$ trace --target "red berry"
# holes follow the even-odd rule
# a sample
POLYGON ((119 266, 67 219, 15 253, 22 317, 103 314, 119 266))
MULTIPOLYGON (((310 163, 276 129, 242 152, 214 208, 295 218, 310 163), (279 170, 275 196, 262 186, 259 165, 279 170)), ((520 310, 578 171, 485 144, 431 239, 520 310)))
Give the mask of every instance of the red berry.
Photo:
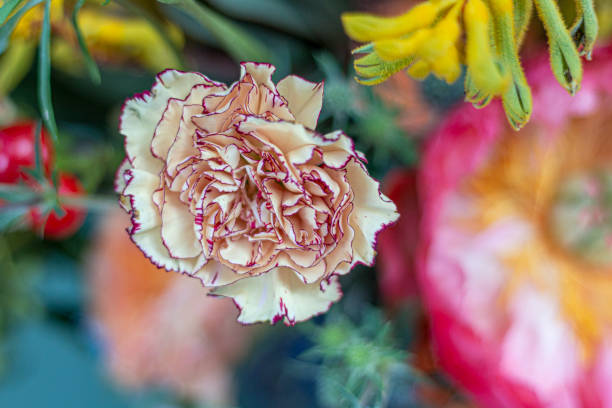
MULTIPOLYGON (((19 123, 0 129, 0 183, 14 183, 22 179, 28 179, 27 175, 23 172, 23 168, 33 168, 35 165, 35 141, 36 123, 32 121, 19 123)), ((53 146, 50 138, 47 132, 43 128, 42 133, 41 152, 43 164, 48 176, 53 159, 53 146)))
MULTIPOLYGON (((61 239, 66 238, 74 234, 82 225, 86 216, 86 212, 81 208, 66 206, 62 205, 61 207, 64 211, 64 215, 60 217, 52 210, 49 214, 46 222, 38 207, 34 207, 29 210, 33 228, 39 231, 42 227, 43 223, 45 223, 43 234, 45 238, 61 239)), ((75 176, 64 173, 59 174, 58 189, 60 196, 79 196, 84 194, 84 190, 80 182, 75 176)))

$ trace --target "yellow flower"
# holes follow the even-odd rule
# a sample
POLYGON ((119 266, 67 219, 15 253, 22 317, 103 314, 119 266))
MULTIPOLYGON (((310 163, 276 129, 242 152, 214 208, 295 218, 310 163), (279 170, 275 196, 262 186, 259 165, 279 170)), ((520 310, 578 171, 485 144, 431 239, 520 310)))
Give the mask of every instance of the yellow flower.
MULTIPOLYGON (((43 20, 44 10, 44 3, 41 3, 24 13, 15 27, 10 40, 15 40, 30 41, 38 39, 43 20)), ((52 0, 50 8, 50 21, 52 25, 61 23, 66 18, 64 14, 64 0, 52 0)), ((0 0, 0 5, 3 5, 6 1, 0 0)))
POLYGON ((355 69, 358 75, 357 81, 366 85, 374 85, 384 81, 395 73, 405 69, 413 78, 422 79, 432 74, 450 83, 455 82, 461 75, 462 65, 466 66, 466 99, 479 108, 486 106, 494 97, 501 97, 509 121, 516 130, 529 121, 532 109, 531 92, 523 71, 518 53, 535 6, 549 37, 551 65, 558 81, 572 95, 579 89, 582 77, 581 54, 590 58, 598 30, 598 24, 592 0, 577 0, 577 18, 572 27, 566 27, 555 0, 428 0, 417 5, 402 15, 386 18, 363 13, 346 13, 341 17, 348 36, 357 41, 367 43, 352 52, 361 56, 355 60, 355 69))
MULTIPOLYGON (((169 44, 167 44, 162 36, 146 19, 136 16, 126 16, 116 12, 121 8, 109 5, 102 7, 94 7, 84 8, 78 15, 78 23, 88 48, 96 60, 115 63, 135 62, 153 72, 158 72, 166 68, 180 68, 180 63, 169 44)), ((68 35, 57 39, 53 45, 53 51, 54 64, 68 71, 74 70, 74 61, 80 56, 74 35, 68 35)), ((168 25, 166 29, 172 42, 179 47, 185 42, 182 33, 176 26, 168 25)), ((82 65, 75 68, 82 69, 82 65)))
MULTIPOLYGON (((77 20, 87 47, 94 58, 99 61, 115 64, 134 63, 153 72, 157 72, 165 68, 181 68, 181 63, 171 46, 153 26, 144 17, 129 15, 121 6, 114 4, 103 6, 89 1, 78 14, 77 20)), ((9 46, 0 58, 0 95, 6 95, 20 82, 27 73, 34 59, 44 15, 44 4, 40 4, 24 12, 15 27, 10 38, 9 46)), ((83 60, 74 28, 71 21, 71 8, 64 5, 64 0, 52 0, 50 20, 52 31, 51 56, 55 67, 73 74, 80 74, 84 68, 83 60)), ((180 48, 184 41, 183 34, 176 26, 168 25, 165 28, 172 43, 180 48)), ((22 10, 15 9, 14 16, 22 10)), ((0 7, 4 1, 0 0, 0 7)))

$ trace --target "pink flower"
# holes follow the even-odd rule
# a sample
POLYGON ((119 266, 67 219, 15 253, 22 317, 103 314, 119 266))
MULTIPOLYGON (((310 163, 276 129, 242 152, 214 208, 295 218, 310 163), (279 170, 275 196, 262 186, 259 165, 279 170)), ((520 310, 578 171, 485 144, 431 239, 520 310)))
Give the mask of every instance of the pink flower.
POLYGON ((243 356, 250 341, 252 331, 227 318, 235 310, 231 302, 202 296, 202 286, 197 280, 164 271, 151 264, 131 242, 124 230, 131 224, 127 216, 118 211, 109 215, 101 227, 89 260, 89 281, 92 319, 103 344, 108 368, 118 382, 128 387, 163 386, 195 401, 217 405, 231 403, 232 389, 232 366, 243 356))
POLYGON ((612 48, 597 50, 593 63, 586 66, 583 90, 575 99, 556 91, 545 61, 536 61, 527 72, 534 86, 535 111, 532 123, 519 133, 509 130, 500 106, 494 104, 481 112, 465 105, 450 115, 426 147, 420 179, 423 210, 422 241, 418 251, 418 273, 425 302, 430 315, 435 349, 440 365, 484 407, 612 407, 612 254, 610 242, 612 161, 612 74, 612 48))
POLYGON ((267 64, 243 63, 240 80, 229 87, 213 81, 198 73, 184 73, 171 70, 160 73, 151 91, 127 101, 121 117, 120 131, 125 136, 127 159, 119 172, 117 191, 122 193, 122 202, 132 218, 131 238, 156 265, 197 277, 217 295, 231 297, 241 310, 239 321, 243 323, 284 320, 289 325, 325 311, 342 296, 337 276, 347 274, 356 263, 373 264, 375 233, 397 218, 395 206, 379 192, 377 182, 370 178, 363 163, 364 157, 355 150, 352 142, 341 130, 324 135, 314 132, 322 104, 323 86, 290 75, 275 85, 270 78, 275 68, 267 64))
POLYGON ((378 279, 383 300, 390 307, 395 307, 417 295, 414 257, 418 239, 420 219, 420 212, 417 193, 416 172, 412 170, 398 170, 388 175, 384 181, 383 189, 386 194, 396 205, 400 214, 399 221, 379 234, 377 248, 379 252, 377 264, 379 271, 378 279))

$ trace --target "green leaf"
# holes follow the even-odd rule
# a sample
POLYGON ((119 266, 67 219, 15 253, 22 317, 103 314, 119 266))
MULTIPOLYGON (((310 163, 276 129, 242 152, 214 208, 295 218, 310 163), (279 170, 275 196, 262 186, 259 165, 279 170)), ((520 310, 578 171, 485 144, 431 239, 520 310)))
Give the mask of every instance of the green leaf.
POLYGON ((35 171, 38 176, 43 176, 43 165, 41 152, 42 134, 42 127, 40 121, 37 121, 36 126, 34 137, 35 141, 34 145, 35 155, 35 171))
POLYGON ((10 229, 16 225, 26 214, 28 211, 28 206, 4 206, 0 208, 0 231, 5 231, 10 229))
POLYGON ((4 23, 8 17, 21 2, 23 0, 10 0, 3 4, 0 8, 0 25, 4 24, 4 23))
POLYGON ((45 8, 43 22, 40 39, 39 51, 38 84, 38 92, 39 106, 44 124, 51 134, 54 140, 58 141, 58 133, 51 97, 50 72, 50 4, 51 0, 45 0, 45 8))
POLYGON ((46 0, 29 0, 27 4, 24 6, 9 19, 5 24, 0 27, 0 55, 4 52, 8 46, 10 39, 10 37, 15 27, 24 14, 33 7, 41 3, 46 0))
POLYGON ((195 19, 208 29, 226 51, 237 61, 246 61, 269 62, 271 58, 271 55, 263 43, 260 42, 231 21, 202 4, 192 0, 157 0, 163 3, 169 4, 180 9, 195 19))
POLYGON ((97 85, 101 83, 101 77, 99 69, 97 65, 91 55, 86 44, 79 26, 77 17, 80 10, 86 0, 78 0, 74 7, 72 14, 72 22, 78 41, 81 52, 85 60, 85 64, 88 71, 89 75, 93 82, 97 85))

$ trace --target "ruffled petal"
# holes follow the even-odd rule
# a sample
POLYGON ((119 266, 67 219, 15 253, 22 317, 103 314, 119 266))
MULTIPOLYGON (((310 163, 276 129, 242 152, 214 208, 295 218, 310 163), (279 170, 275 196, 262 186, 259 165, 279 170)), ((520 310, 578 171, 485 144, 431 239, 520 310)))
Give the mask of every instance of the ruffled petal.
POLYGON ((274 323, 283 319, 286 325, 292 325, 328 310, 333 302, 339 300, 342 294, 338 280, 333 278, 328 282, 324 280, 306 285, 292 269, 279 267, 259 276, 240 280, 232 284, 214 289, 211 294, 232 298, 241 312, 238 318, 239 322, 246 324, 268 321, 274 323))
POLYGON ((296 121, 311 129, 315 129, 319 117, 323 102, 323 83, 314 83, 303 79, 294 75, 289 75, 277 84, 277 90, 287 101, 290 110, 296 121))
POLYGON ((162 239, 171 256, 177 258, 189 258, 197 256, 202 252, 195 230, 195 216, 189 212, 189 207, 179 200, 178 194, 170 191, 166 191, 162 213, 162 230, 161 228, 162 239))
POLYGON ((369 265, 372 263, 375 255, 374 246, 375 246, 376 234, 386 226, 396 221, 399 216, 392 201, 380 192, 378 183, 369 176, 362 165, 352 160, 347 166, 347 177, 348 183, 352 186, 354 195, 354 207, 350 219, 350 225, 355 229, 355 234, 353 245, 355 256, 354 261, 359 261, 369 265))
POLYGON ((155 129, 159 120, 162 116, 170 98, 177 98, 182 99, 186 98, 192 88, 199 84, 214 84, 207 77, 197 73, 185 73, 174 70, 166 70, 158 75, 151 91, 140 94, 126 101, 123 107, 119 127, 121 134, 125 136, 125 144, 127 157, 135 168, 144 169, 152 173, 158 173, 164 165, 162 161, 154 157, 151 151, 151 145, 155 129))
POLYGON ((240 79, 243 80, 246 74, 251 75, 257 84, 263 85, 272 90, 277 89, 272 81, 272 75, 276 69, 273 65, 266 63, 244 62, 246 63, 241 63, 241 70, 240 79))

